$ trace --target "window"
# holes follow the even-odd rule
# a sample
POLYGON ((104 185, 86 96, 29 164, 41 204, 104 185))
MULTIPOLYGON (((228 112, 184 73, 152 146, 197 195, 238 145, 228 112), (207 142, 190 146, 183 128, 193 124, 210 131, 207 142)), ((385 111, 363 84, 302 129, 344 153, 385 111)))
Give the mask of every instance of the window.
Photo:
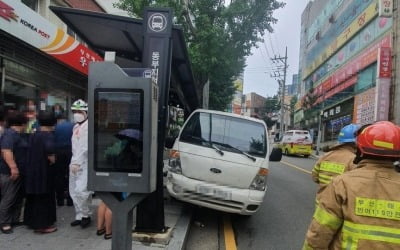
POLYGON ((203 146, 209 145, 210 133, 210 115, 206 113, 197 113, 193 115, 184 128, 181 135, 181 140, 185 142, 192 143, 192 144, 205 145, 203 146))
POLYGON ((30 8, 35 11, 39 10, 38 9, 38 0, 22 0, 22 4, 23 3, 30 8))
POLYGON ((376 82, 376 76, 377 68, 377 64, 375 63, 362 71, 359 73, 359 77, 356 85, 355 86, 355 92, 358 93, 359 93, 374 86, 376 82))
POLYGON ((19 110, 22 110, 26 108, 26 104, 28 100, 36 100, 38 96, 38 89, 36 86, 32 85, 24 84, 6 79, 5 84, 4 95, 5 105, 19 110))
POLYGON ((219 143, 227 150, 233 152, 237 151, 236 149, 258 156, 265 156, 266 152, 266 138, 265 129, 262 124, 243 119, 213 114, 212 115, 212 130, 211 139, 212 143, 219 143))
POLYGON ((142 173, 142 164, 143 142, 142 138, 143 128, 143 91, 139 90, 123 90, 97 89, 95 93, 94 131, 94 141, 95 147, 94 151, 95 159, 95 167, 96 171, 104 171, 127 172, 142 173))
POLYGON ((202 113, 197 113, 192 116, 184 128, 181 135, 180 141, 210 147, 213 143, 223 150, 233 152, 237 152, 240 150, 253 155, 265 157, 267 151, 266 142, 266 133, 265 128, 262 124, 248 120, 216 114, 202 113))

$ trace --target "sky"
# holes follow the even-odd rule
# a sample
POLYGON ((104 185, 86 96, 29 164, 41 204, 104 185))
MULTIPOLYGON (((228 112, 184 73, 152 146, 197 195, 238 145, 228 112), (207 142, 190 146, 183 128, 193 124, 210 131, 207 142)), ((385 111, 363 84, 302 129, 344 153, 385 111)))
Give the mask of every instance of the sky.
POLYGON ((275 11, 273 15, 278 20, 276 24, 273 25, 274 31, 272 34, 266 33, 264 36, 264 43, 260 43, 258 47, 252 49, 252 55, 247 58, 247 65, 244 72, 244 81, 243 92, 244 94, 254 92, 262 96, 266 97, 275 95, 278 90, 278 84, 276 80, 270 77, 272 71, 271 69, 273 65, 270 59, 275 55, 284 57, 285 53, 285 48, 287 45, 288 51, 288 62, 287 79, 286 84, 291 84, 292 79, 292 75, 298 73, 299 51, 300 44, 301 14, 310 0, 282 0, 286 3, 285 7, 275 11))

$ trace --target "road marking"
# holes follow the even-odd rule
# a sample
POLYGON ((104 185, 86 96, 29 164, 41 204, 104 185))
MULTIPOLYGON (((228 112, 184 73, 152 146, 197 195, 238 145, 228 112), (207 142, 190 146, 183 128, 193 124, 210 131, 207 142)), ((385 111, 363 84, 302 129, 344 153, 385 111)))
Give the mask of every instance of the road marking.
POLYGON ((223 219, 224 223, 224 234, 225 244, 226 250, 235 250, 237 249, 235 240, 234 233, 230 219, 230 216, 226 215, 225 214, 223 219))
POLYGON ((280 162, 288 166, 296 169, 311 175, 311 171, 306 170, 293 164, 283 161, 280 162))

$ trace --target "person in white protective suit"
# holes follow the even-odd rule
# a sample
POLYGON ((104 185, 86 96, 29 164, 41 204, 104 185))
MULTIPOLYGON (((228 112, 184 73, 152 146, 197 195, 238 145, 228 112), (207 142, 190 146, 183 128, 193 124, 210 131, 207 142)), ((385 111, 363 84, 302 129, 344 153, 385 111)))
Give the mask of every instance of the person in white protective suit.
POLYGON ((89 204, 91 201, 91 192, 87 190, 88 162, 88 114, 87 116, 88 107, 87 103, 80 99, 72 103, 71 110, 72 110, 75 123, 71 140, 72 144, 72 156, 69 168, 70 169, 69 186, 70 193, 75 209, 75 220, 71 222, 71 226, 76 226, 80 225, 83 229, 89 226, 91 222, 89 204))

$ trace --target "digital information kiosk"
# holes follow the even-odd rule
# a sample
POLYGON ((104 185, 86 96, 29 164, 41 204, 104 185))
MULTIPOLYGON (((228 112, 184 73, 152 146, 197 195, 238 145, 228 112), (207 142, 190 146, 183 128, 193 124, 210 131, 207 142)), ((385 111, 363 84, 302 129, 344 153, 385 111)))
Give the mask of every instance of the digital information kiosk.
POLYGON ((133 209, 147 194, 155 191, 156 187, 157 155, 158 97, 158 87, 149 78, 139 77, 132 77, 131 73, 112 62, 96 62, 90 64, 89 73, 88 99, 89 111, 89 150, 88 189, 96 192, 113 212, 113 234, 112 249, 131 249, 132 243, 133 209))

